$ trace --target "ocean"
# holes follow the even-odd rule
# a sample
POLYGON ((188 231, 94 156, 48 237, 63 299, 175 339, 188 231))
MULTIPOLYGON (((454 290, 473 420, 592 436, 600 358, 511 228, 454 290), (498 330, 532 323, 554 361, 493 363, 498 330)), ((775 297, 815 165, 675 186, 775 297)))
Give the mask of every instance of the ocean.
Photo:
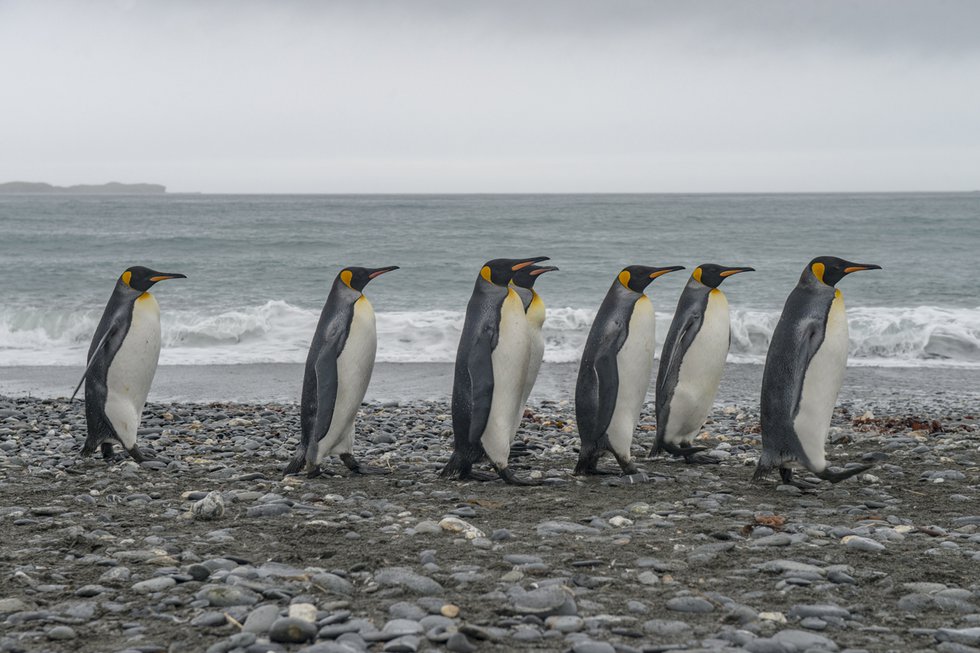
POLYGON ((541 277, 536 287, 548 307, 545 360, 551 363, 577 362, 596 308, 619 270, 627 264, 684 265, 689 270, 658 278, 647 290, 656 309, 661 342, 690 269, 707 262, 755 267, 758 272, 735 276, 723 285, 733 311, 731 363, 761 363, 784 300, 810 258, 827 254, 880 265, 885 269, 852 275, 839 284, 849 311, 851 365, 885 367, 980 368, 980 193, 930 194, 286 196, 278 195, 0 195, 0 369, 82 365, 93 332, 117 276, 131 264, 187 274, 188 279, 160 283, 154 291, 161 306, 164 342, 160 363, 166 366, 302 363, 330 284, 343 265, 402 267, 372 282, 366 290, 378 316, 379 363, 447 363, 453 361, 466 303, 483 261, 498 257, 548 256, 561 270, 541 277))

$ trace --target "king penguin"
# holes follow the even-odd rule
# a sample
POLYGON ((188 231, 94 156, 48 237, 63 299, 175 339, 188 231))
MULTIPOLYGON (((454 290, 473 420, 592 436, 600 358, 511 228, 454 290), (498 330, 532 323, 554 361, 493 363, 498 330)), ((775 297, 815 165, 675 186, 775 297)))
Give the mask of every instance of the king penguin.
POLYGON ((442 472, 443 476, 458 476, 463 479, 492 480, 492 476, 473 472, 472 465, 487 456, 499 477, 509 484, 530 485, 535 483, 517 478, 508 466, 508 457, 517 426, 515 418, 521 405, 527 372, 531 336, 523 305, 517 292, 509 284, 516 272, 537 262, 544 261, 548 257, 535 257, 528 259, 495 259, 487 262, 481 269, 468 304, 456 358, 452 402, 452 415, 454 438, 454 452, 442 472))
POLYGON ((702 264, 694 270, 681 295, 662 349, 656 384, 656 441, 650 455, 654 456, 662 450, 677 456, 683 456, 687 463, 715 463, 717 459, 695 455, 704 448, 690 446, 707 418, 715 398, 730 345, 730 318, 727 297, 718 287, 728 276, 755 270, 750 267, 726 267, 714 264, 702 264))
POLYGON ((800 464, 820 478, 835 483, 867 470, 871 466, 858 466, 838 472, 829 471, 825 458, 825 442, 847 361, 848 329, 842 293, 834 287, 846 274, 881 268, 877 265, 853 263, 839 258, 826 256, 813 259, 805 268, 797 285, 788 297, 772 337, 763 374, 760 421, 763 450, 753 480, 764 478, 772 469, 779 468, 782 482, 792 484, 792 464, 800 464))
POLYGON ((544 352, 544 340, 542 329, 546 316, 545 305, 539 294, 533 288, 536 280, 540 275, 550 271, 559 271, 556 266, 528 266, 517 271, 511 282, 520 298, 525 312, 530 332, 530 347, 527 371, 522 398, 517 415, 518 427, 523 416, 524 409, 539 372, 544 352))
POLYGON ((634 265, 624 268, 615 279, 601 304, 587 338, 578 374, 575 397, 575 407, 581 446, 575 474, 599 474, 596 465, 599 458, 606 450, 614 455, 624 474, 634 474, 637 470, 631 459, 632 438, 651 379, 654 358, 655 336, 655 316, 653 307, 644 290, 657 277, 684 268, 680 266, 652 267, 634 265))
POLYGON ((337 275, 330 290, 312 340, 306 363, 301 398, 301 440, 294 457, 284 471, 284 475, 295 474, 304 468, 310 478, 321 474, 320 463, 326 456, 337 454, 348 469, 355 473, 386 473, 383 469, 360 465, 352 454, 355 416, 366 392, 373 370, 377 345, 375 315, 371 304, 362 291, 373 278, 400 268, 393 266, 379 268, 347 267, 337 275))
POLYGON ((85 384, 85 397, 87 436, 81 454, 88 457, 99 447, 106 461, 113 459, 113 441, 120 443, 136 462, 143 462, 144 457, 136 445, 136 437, 148 393, 157 367, 161 344, 160 314, 158 302, 148 290, 157 282, 170 279, 186 278, 184 274, 162 273, 140 266, 127 268, 118 279, 93 337, 88 353, 86 369, 72 396, 73 400, 81 385, 85 384))

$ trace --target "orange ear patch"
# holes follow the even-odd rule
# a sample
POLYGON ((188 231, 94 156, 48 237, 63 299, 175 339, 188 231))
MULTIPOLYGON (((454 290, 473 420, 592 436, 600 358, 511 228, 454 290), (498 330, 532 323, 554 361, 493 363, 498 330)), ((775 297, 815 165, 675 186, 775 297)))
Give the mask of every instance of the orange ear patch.
POLYGON ((825 266, 823 263, 818 262, 811 265, 811 270, 814 275, 819 281, 824 282, 825 266))
POLYGON ((121 281, 126 285, 131 287, 130 283, 132 275, 132 273, 128 270, 121 275, 121 281))
POLYGON ((345 269, 340 273, 340 277, 343 283, 349 287, 351 286, 352 277, 353 275, 351 271, 345 269))
POLYGON ((629 283, 631 279, 631 275, 629 271, 623 269, 618 276, 618 279, 624 287, 629 288, 629 283))

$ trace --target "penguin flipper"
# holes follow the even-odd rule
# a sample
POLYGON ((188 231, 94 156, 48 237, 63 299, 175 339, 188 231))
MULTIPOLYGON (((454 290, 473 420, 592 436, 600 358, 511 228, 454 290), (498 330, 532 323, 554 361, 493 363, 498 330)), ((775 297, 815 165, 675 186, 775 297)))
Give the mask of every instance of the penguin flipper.
POLYGON ((337 360, 340 353, 333 347, 324 347, 321 351, 315 364, 317 388, 316 392, 317 404, 313 430, 307 444, 307 462, 315 462, 315 451, 319 444, 319 440, 325 436, 329 430, 333 417, 338 389, 338 369, 337 360))
POLYGON ((595 368, 598 379, 598 390, 596 418, 594 425, 594 434, 598 437, 605 437, 616 407, 619 387, 617 352, 609 349, 602 356, 596 357, 595 368))
POLYGON ((701 328, 704 316, 702 311, 688 313, 674 333, 673 326, 668 336, 669 346, 664 346, 666 351, 662 352, 658 376, 657 393, 657 403, 659 408, 662 393, 668 382, 672 378, 676 381, 682 359, 681 352, 687 351, 701 328))
POLYGON ((73 401, 86 378, 89 372, 97 361, 100 352, 115 331, 114 325, 108 328, 92 352, 82 376, 69 400, 69 403, 73 401))
POLYGON ((792 366, 792 384, 795 394, 795 400, 792 414, 794 419, 799 411, 806 372, 812 360, 822 344, 824 339, 823 326, 815 320, 810 320, 803 326, 797 354, 798 359, 796 364, 792 366))
POLYGON ((480 446, 480 440, 487 426, 491 409, 494 386, 494 379, 492 359, 492 347, 496 340, 496 334, 494 329, 488 325, 481 333, 470 349, 467 363, 467 367, 470 379, 471 398, 471 405, 469 429, 467 441, 472 446, 480 446))
POLYGON ((669 410, 674 388, 678 382, 683 355, 690 347, 701 328, 704 316, 703 310, 690 311, 685 317, 678 316, 679 320, 672 323, 662 353, 658 372, 655 398, 656 430, 656 440, 649 456, 654 457, 663 449, 674 455, 684 455, 687 459, 687 454, 678 453, 671 449, 672 445, 666 442, 666 429, 669 418, 669 410))

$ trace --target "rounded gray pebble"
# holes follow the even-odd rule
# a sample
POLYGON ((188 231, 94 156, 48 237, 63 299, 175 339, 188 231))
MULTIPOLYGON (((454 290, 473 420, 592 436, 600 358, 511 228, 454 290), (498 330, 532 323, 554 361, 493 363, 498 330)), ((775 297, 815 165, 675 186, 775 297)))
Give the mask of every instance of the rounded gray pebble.
POLYGON ((273 642, 290 643, 301 643, 313 640, 317 634, 317 629, 316 625, 307 621, 299 619, 287 617, 282 617, 273 622, 269 630, 269 637, 273 642))

